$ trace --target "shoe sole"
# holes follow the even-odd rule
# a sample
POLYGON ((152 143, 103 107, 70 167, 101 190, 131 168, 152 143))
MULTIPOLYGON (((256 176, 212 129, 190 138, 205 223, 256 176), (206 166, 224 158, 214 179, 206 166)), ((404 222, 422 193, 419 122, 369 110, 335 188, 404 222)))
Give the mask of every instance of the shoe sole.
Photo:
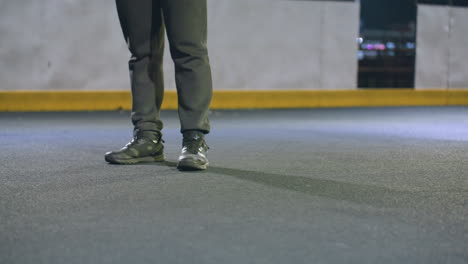
POLYGON ((164 154, 162 154, 160 155, 154 156, 150 156, 138 158, 126 159, 125 160, 113 159, 111 157, 107 157, 106 155, 105 159, 108 163, 115 164, 122 164, 129 165, 141 163, 161 162, 165 161, 165 157, 164 154))
POLYGON ((206 170, 208 167, 209 163, 191 159, 185 159, 187 160, 182 160, 178 162, 177 168, 182 171, 191 171, 206 170))

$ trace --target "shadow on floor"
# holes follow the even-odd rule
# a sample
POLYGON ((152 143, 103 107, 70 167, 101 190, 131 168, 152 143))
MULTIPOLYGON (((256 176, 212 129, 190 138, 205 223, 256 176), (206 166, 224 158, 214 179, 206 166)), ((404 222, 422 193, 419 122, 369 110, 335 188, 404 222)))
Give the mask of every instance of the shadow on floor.
MULTIPOLYGON (((238 169, 217 167, 212 166, 206 171, 187 172, 190 173, 212 173, 219 174, 276 188, 294 191, 310 195, 367 205, 380 208, 396 208, 415 207, 418 202, 422 197, 416 192, 400 191, 378 186, 336 181, 302 176, 286 175, 238 169)), ((152 165, 174 167, 176 167, 176 162, 167 161, 160 163, 152 163, 152 165)))

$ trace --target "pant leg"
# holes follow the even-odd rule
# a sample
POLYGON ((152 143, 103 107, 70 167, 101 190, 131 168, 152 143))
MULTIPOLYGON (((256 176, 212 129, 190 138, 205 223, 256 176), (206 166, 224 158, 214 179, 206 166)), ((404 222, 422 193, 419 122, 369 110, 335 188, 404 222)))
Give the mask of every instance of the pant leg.
POLYGON ((170 47, 171 55, 175 65, 175 73, 179 107, 178 109, 181 126, 181 132, 189 130, 199 130, 205 133, 210 132, 210 126, 208 118, 208 113, 212 95, 212 81, 211 72, 207 48, 207 0, 162 0, 163 4, 163 13, 170 47))
POLYGON ((132 111, 131 118, 135 128, 135 132, 142 131, 160 131, 163 127, 159 114, 164 92, 164 87, 162 63, 164 48, 164 25, 161 12, 160 0, 116 0, 117 9, 122 29, 131 54, 129 62, 129 66, 132 96, 132 111))

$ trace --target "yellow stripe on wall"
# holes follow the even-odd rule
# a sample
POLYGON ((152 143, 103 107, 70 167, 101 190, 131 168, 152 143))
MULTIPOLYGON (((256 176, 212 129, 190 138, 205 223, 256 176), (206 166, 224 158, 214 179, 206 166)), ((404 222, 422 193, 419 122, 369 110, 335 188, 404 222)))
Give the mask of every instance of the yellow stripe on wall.
MULTIPOLYGON (((300 90, 248 91, 224 90, 214 92, 211 109, 247 109, 270 108, 307 108, 330 107, 360 107, 383 106, 433 106, 468 105, 468 89, 452 90, 424 90, 402 89, 368 89, 364 90, 300 90)), ((131 95, 129 91, 0 91, 0 111, 85 111, 131 109, 131 95)), ((177 95, 175 91, 166 91, 162 109, 177 109, 177 95)))

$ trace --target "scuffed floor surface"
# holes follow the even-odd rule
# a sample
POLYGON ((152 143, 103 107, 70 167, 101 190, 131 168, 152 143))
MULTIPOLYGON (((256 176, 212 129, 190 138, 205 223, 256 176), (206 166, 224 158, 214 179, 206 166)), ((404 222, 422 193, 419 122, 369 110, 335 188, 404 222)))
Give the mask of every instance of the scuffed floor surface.
POLYGON ((211 112, 212 132, 207 137, 211 167, 206 172, 180 172, 174 167, 181 142, 177 112, 163 112, 162 117, 165 122, 164 134, 167 162, 126 166, 105 164, 103 155, 106 151, 118 149, 131 139, 129 112, 40 113, 0 113, 0 263, 45 263, 49 264, 118 263, 283 264, 310 263, 468 263, 468 107, 411 107, 407 108, 379 108, 225 111, 211 112))

